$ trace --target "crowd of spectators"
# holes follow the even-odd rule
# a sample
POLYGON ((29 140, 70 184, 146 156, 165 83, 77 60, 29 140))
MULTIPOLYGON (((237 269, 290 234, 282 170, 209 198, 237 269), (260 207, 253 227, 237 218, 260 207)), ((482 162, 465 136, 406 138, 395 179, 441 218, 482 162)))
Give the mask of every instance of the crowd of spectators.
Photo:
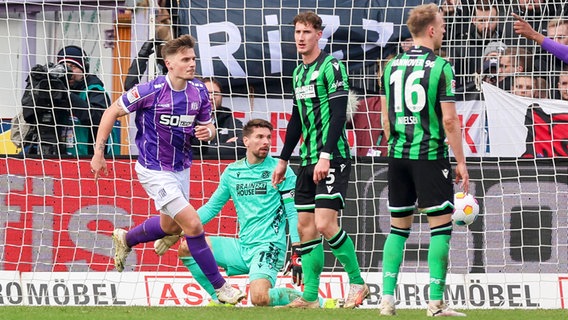
POLYGON ((524 19, 534 31, 564 45, 568 45, 568 6, 565 1, 529 0, 519 0, 508 3, 492 0, 444 0, 441 7, 446 19, 447 29, 444 46, 449 49, 448 59, 452 62, 455 68, 458 92, 466 92, 472 90, 479 90, 478 84, 480 79, 498 86, 503 89, 512 93, 535 98, 550 98, 557 99, 562 97, 559 86, 559 74, 567 68, 564 62, 546 51, 537 43, 519 34, 515 29, 516 15, 524 19), (526 89, 530 83, 531 90, 526 89))

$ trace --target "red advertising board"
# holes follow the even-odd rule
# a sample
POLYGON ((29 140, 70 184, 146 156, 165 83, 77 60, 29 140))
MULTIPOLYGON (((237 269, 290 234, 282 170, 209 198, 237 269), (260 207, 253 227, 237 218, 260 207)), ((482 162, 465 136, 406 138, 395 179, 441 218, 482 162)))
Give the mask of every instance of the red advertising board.
MULTIPOLYGON (((106 271, 113 270, 111 233, 115 227, 129 228, 142 222, 151 215, 157 214, 153 201, 149 199, 136 177, 134 169, 135 159, 108 160, 109 175, 95 181, 87 159, 31 159, 5 158, 0 161, 0 176, 7 177, 7 185, 0 187, 0 211, 3 216, 0 236, 6 240, 0 270, 37 271, 75 271, 70 269, 77 268, 81 270, 106 271)), ((230 161, 195 161, 191 170, 190 194, 191 204, 197 208, 203 204, 216 188, 220 173, 230 161)), ((171 250, 161 258, 154 253, 152 243, 137 246, 131 255, 135 271, 175 271, 180 267, 175 250, 171 250)), ((211 221, 205 228, 208 234, 218 234, 234 236, 236 232, 236 218, 233 205, 229 203, 215 220, 211 221)))

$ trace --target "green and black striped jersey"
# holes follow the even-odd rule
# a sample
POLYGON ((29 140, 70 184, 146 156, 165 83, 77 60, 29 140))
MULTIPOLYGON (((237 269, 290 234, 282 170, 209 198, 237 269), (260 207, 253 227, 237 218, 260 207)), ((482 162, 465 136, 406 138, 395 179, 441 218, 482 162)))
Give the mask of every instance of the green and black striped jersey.
MULTIPOLYGON (((303 166, 317 163, 321 151, 327 140, 330 127, 330 100, 338 97, 347 96, 349 90, 348 77, 344 64, 334 57, 322 51, 316 60, 309 64, 300 64, 293 72, 294 108, 298 108, 302 126, 302 142, 300 148, 301 165, 303 166)), ((343 124, 342 133, 335 148, 330 152, 331 158, 350 158, 350 147, 346 136, 345 124, 343 124)))
POLYGON ((454 91, 455 84, 453 68, 448 61, 434 54, 431 49, 424 47, 414 47, 404 53, 400 54, 387 63, 381 81, 381 95, 385 96, 388 102, 388 117, 390 125, 390 131, 388 156, 395 158, 431 160, 448 158, 448 150, 442 118, 441 102, 455 102, 454 91))

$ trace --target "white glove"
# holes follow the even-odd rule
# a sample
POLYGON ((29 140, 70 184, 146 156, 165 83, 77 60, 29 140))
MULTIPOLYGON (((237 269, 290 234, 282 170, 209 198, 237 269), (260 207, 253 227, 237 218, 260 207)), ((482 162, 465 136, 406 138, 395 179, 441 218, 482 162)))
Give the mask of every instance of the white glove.
POLYGON ((163 238, 155 241, 154 244, 154 250, 157 255, 161 256, 167 252, 169 248, 175 244, 180 238, 182 235, 180 234, 178 235, 174 235, 166 236, 163 238))

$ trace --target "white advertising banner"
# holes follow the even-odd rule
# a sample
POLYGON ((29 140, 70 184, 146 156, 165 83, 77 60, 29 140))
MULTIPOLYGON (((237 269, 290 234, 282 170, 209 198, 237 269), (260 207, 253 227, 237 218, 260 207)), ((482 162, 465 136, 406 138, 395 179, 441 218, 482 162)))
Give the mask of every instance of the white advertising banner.
MULTIPOLYGON (((209 296, 196 282, 189 273, 111 272, 25 272, 1 271, 0 276, 0 305, 86 306, 199 306, 207 304, 209 296)), ((564 309, 568 303, 568 274, 509 274, 498 273, 494 274, 448 274, 445 299, 449 305, 459 309, 486 308, 564 309)), ((427 302, 429 278, 428 273, 400 273, 397 293, 397 308, 425 308, 427 302)), ((321 278, 320 295, 324 298, 346 298, 348 291, 348 278, 346 273, 324 273, 321 278)), ((361 274, 370 287, 371 294, 361 307, 365 308, 377 308, 382 294, 382 273, 373 272, 361 274)), ((228 278, 230 283, 248 292, 248 278, 244 276, 228 278)), ((280 276, 276 286, 285 286, 293 288, 289 277, 280 276)), ((241 306, 250 306, 250 301, 244 300, 241 306)))

